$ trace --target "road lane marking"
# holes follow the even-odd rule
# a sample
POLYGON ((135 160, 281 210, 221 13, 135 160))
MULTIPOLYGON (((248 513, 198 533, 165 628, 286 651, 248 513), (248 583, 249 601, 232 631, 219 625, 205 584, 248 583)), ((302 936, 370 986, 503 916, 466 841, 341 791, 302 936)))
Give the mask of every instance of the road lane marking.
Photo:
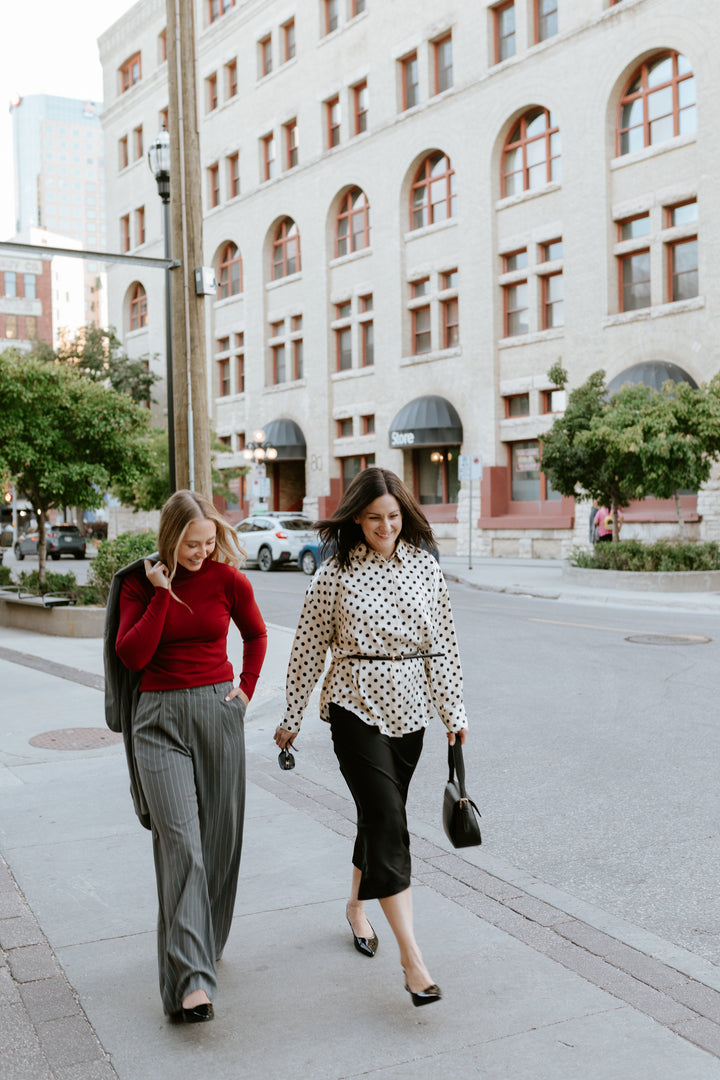
MULTIPOLYGON (((597 630, 603 630, 636 635, 644 632, 633 629, 605 626, 594 624, 584 624, 559 620, 554 620, 532 617, 527 621, 531 621, 556 625, 597 630)), ((703 641, 708 640, 702 635, 680 634, 674 634, 671 636, 691 640, 703 641)))

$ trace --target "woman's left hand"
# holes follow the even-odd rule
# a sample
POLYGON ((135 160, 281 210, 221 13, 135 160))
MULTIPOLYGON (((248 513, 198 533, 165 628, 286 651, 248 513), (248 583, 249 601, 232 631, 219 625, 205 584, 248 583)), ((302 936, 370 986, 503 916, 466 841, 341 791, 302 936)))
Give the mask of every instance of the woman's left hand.
POLYGON ((238 687, 231 690, 224 700, 229 701, 236 697, 240 697, 246 708, 248 707, 249 703, 249 699, 247 695, 238 687))
POLYGON ((448 731, 447 734, 448 741, 451 746, 455 744, 456 736, 458 737, 461 745, 465 744, 467 736, 467 727, 456 732, 448 731))

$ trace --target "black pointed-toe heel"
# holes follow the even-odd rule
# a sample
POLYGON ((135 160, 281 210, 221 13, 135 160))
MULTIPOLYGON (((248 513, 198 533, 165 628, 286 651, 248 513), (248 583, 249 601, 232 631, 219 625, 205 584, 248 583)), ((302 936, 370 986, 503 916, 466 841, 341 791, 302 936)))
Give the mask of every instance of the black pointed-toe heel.
POLYGON ((413 1005, 417 1007, 438 1001, 442 998, 442 993, 437 984, 432 984, 425 989, 417 993, 413 992, 406 981, 405 988, 411 996, 413 1005))
POLYGON ((346 917, 352 933, 354 945, 357 951, 363 955, 371 958, 375 956, 378 946, 378 939, 373 929, 373 936, 370 938, 358 937, 354 931, 348 915, 346 917))
POLYGON ((210 1021, 214 1019, 214 1009, 212 1004, 208 1002, 202 1003, 190 1008, 183 1007, 171 1016, 171 1019, 176 1022, 189 1023, 197 1023, 210 1021))

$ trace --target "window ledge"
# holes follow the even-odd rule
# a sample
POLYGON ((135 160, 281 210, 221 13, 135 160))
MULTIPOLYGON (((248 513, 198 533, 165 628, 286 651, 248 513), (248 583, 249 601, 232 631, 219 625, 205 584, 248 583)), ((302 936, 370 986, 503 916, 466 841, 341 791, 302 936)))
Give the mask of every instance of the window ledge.
POLYGON ((462 346, 457 346, 449 349, 441 350, 433 350, 427 353, 413 355, 400 359, 400 365, 402 367, 425 363, 462 356, 462 346))
POLYGON ((498 348, 503 349, 541 342, 554 340, 558 340, 564 337, 564 328, 554 328, 549 330, 535 331, 500 339, 498 342, 498 348))
MULTIPOLYGON (((551 513, 540 510, 534 513, 531 507, 550 507, 553 503, 528 503, 528 512, 524 513, 521 509, 517 514, 511 514, 488 517, 481 516, 476 523, 482 529, 506 530, 529 529, 545 529, 549 530, 564 529, 571 529, 574 524, 574 513, 551 513)), ((518 508, 523 504, 517 503, 518 508)))
POLYGON ((517 194, 499 199, 495 204, 496 211, 545 195, 552 192, 561 190, 562 186, 559 181, 552 181, 545 184, 522 192, 517 194))
POLYGON ((292 390, 300 388, 305 388, 307 384, 306 378, 296 380, 288 381, 282 383, 266 386, 263 389, 263 394, 272 394, 282 392, 288 390, 292 390))
POLYGON ((147 325, 137 329, 128 331, 126 334, 126 341, 134 340, 140 337, 149 333, 149 325, 147 325))
POLYGON ((215 405, 227 405, 245 401, 245 392, 232 394, 219 396, 215 397, 215 405))
POLYGON ((300 271, 279 279, 267 282, 265 285, 266 290, 271 290, 302 279, 302 271, 300 271))
POLYGON ((693 144, 697 142, 697 132, 676 136, 659 144, 646 147, 640 150, 617 157, 610 161, 610 167, 611 171, 630 166, 637 163, 693 144))
POLYGON ((404 240, 407 241, 418 239, 425 236, 430 235, 448 228, 457 226, 459 222, 457 216, 409 231, 404 234, 404 240))
POLYGON ((329 265, 331 269, 335 267, 344 265, 362 258, 370 256, 373 254, 373 249, 371 246, 342 256, 336 257, 330 260, 329 265))
POLYGON ((705 307, 705 299, 703 295, 685 300, 676 301, 627 312, 622 312, 607 316, 602 321, 602 327, 604 328, 652 319, 699 310, 705 307))
POLYGON ((331 373, 330 378, 331 382, 341 381, 354 378, 366 376, 374 373, 374 365, 369 365, 362 367, 353 368, 343 371, 335 372, 331 373))
POLYGON ((244 299, 244 291, 224 298, 215 300, 213 305, 215 310, 219 308, 223 308, 236 302, 244 299))

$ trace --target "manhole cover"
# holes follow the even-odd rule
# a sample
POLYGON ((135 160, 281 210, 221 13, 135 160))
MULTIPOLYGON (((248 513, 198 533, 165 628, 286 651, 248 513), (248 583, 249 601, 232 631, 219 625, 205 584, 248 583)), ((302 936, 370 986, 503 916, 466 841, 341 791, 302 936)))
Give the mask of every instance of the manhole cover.
POLYGON ((50 731, 36 736, 29 740, 31 745, 42 748, 60 750, 78 750, 99 748, 122 741, 122 734, 113 732, 106 728, 73 728, 50 731))
POLYGON ((691 635, 647 634, 639 634, 626 637, 625 640, 632 643, 654 645, 694 645, 710 643, 712 639, 703 636, 691 635))

